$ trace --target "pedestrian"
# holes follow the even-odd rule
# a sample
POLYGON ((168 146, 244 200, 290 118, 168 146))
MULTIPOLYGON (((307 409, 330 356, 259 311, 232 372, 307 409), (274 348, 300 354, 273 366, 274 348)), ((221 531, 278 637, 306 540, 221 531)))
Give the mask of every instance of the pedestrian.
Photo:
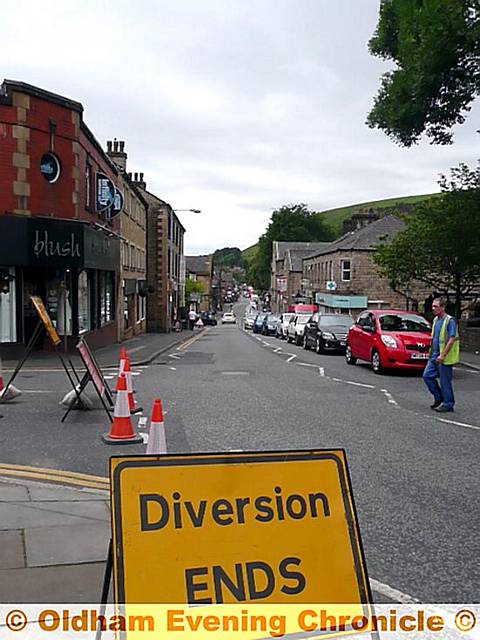
POLYGON ((458 329, 455 319, 445 312, 445 301, 441 298, 437 298, 432 301, 432 310, 435 316, 432 328, 432 342, 428 362, 423 374, 423 379, 434 399, 431 408, 440 413, 453 411, 455 402, 452 382, 454 365, 459 362, 459 353, 460 347, 458 329))
POLYGON ((197 315, 195 311, 192 309, 191 309, 188 314, 190 330, 192 330, 193 331, 196 319, 197 319, 197 315))

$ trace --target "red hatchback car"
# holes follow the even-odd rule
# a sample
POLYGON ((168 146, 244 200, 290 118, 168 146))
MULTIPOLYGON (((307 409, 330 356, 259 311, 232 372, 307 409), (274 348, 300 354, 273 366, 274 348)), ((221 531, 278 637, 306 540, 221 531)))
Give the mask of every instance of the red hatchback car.
POLYGON ((347 335, 346 358, 348 364, 354 365, 358 359, 371 362, 373 371, 378 374, 387 369, 423 370, 428 360, 431 342, 431 326, 422 316, 413 312, 393 310, 369 310, 360 314, 356 322, 349 330, 347 335))

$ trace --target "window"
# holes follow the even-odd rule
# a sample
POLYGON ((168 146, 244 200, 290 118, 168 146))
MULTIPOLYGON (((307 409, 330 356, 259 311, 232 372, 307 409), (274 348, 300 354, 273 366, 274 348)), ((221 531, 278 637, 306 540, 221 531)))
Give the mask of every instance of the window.
POLYGON ((0 267, 0 343, 9 342, 16 342, 16 312, 15 297, 16 293, 15 288, 15 272, 14 268, 6 267, 4 268, 0 267))
POLYGON ((114 312, 115 308, 114 303, 114 272, 100 272, 99 277, 100 314, 100 326, 110 322, 114 319, 114 312))
POLYGON ((343 282, 351 281, 351 261, 349 260, 341 260, 341 278, 343 282))
POLYGON ((142 284, 145 285, 145 281, 141 282, 143 283, 137 281, 137 295, 136 293, 137 301, 136 309, 137 313, 137 322, 140 322, 144 320, 146 316, 146 295, 141 295, 140 291, 142 284))
POLYGON ((85 192, 85 208, 90 210, 91 206, 91 166, 87 159, 87 162, 85 172, 85 182, 84 186, 85 192))
POLYGON ((90 310, 90 283, 87 270, 82 270, 78 276, 78 326, 80 334, 88 331, 91 329, 90 310))

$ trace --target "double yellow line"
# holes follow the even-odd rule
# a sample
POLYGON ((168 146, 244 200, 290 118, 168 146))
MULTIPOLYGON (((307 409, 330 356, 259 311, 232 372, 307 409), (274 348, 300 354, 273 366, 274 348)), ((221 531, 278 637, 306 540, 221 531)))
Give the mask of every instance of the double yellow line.
POLYGON ((69 485, 102 490, 109 491, 109 481, 107 477, 98 476, 68 471, 37 467, 18 465, 0 463, 0 476, 6 476, 13 477, 58 483, 64 485, 69 485))

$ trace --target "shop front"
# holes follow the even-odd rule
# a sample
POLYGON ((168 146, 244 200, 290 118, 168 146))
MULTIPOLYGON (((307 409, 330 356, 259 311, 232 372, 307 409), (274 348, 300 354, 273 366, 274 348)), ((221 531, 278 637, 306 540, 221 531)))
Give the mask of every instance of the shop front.
POLYGON ((318 306, 320 311, 326 313, 341 313, 350 314, 356 317, 356 315, 368 307, 368 296, 363 296, 349 295, 345 296, 329 294, 316 293, 315 297, 315 301, 318 306))
MULTIPOLYGON (((108 234, 98 226, 38 218, 22 218, 10 216, 0 218, 0 349, 9 350, 27 343, 34 331, 38 321, 38 317, 29 297, 36 294, 41 297, 56 329, 62 338, 64 350, 74 348, 79 336, 87 336, 90 344, 95 347, 116 341, 116 288, 119 264, 119 239, 112 233, 108 234)), ((42 335, 35 346, 39 348, 48 348, 48 342, 42 335)))

